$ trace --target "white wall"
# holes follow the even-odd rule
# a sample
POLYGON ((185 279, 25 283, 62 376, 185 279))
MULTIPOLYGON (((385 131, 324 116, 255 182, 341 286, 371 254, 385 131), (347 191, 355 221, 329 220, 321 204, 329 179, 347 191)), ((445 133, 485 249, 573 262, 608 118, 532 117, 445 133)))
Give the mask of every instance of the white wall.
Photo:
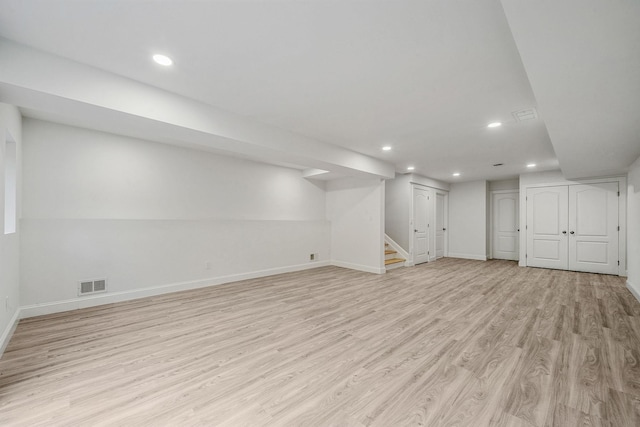
POLYGON ((487 260, 487 180, 451 184, 449 195, 449 256, 454 257, 483 260, 487 260))
POLYGON ((640 300, 640 156, 630 167, 628 175, 627 210, 628 208, 627 223, 627 271, 628 275, 627 284, 635 295, 638 300, 640 300))
POLYGON ((24 196, 21 255, 21 286, 24 315, 40 314, 129 298, 327 264, 329 259, 329 224, 325 217, 326 196, 323 183, 315 183, 302 178, 300 171, 193 150, 36 120, 24 120, 24 196), (99 297, 77 297, 77 281, 102 277, 108 278, 109 293, 99 297), (318 254, 319 261, 309 262, 310 253, 318 254))
POLYGON ((408 174, 409 182, 412 183, 421 185, 441 190, 449 191, 451 184, 441 181, 416 174, 408 174))
POLYGON ((327 182, 327 217, 331 223, 331 250, 332 264, 344 267, 375 273, 384 273, 384 229, 385 181, 377 179, 364 179, 346 178, 327 182))
MULTIPOLYGON (((6 346, 17 323, 20 301, 19 276, 19 241, 21 232, 18 220, 17 232, 9 234, 4 234, 4 227, 0 233, 0 356, 6 346)), ((5 145, 7 140, 14 141, 16 145, 17 187, 17 218, 19 219, 21 203, 20 179, 21 171, 21 144, 22 139, 21 130, 21 115, 16 107, 0 103, 0 198, 2 205, 0 209, 0 226, 4 226, 5 200, 4 194, 5 188, 5 145)))
POLYGON ((519 190, 519 178, 514 179, 491 181, 488 183, 490 191, 519 190))

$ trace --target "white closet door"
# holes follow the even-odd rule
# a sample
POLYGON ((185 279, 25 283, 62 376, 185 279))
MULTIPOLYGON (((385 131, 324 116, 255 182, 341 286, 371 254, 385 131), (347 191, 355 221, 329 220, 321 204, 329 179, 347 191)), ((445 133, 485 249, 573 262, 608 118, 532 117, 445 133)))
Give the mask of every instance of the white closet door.
POLYGON ((618 274, 618 182, 607 183, 576 185, 569 186, 569 270, 611 274, 618 274))
POLYGON ((568 269, 568 186, 554 186, 553 187, 531 188, 527 189, 527 266, 559 269, 568 269))
POLYGON ((492 257, 495 259, 518 260, 519 244, 519 192, 511 192, 509 193, 494 193, 492 210, 493 216, 493 222, 492 226, 493 230, 492 253, 492 257))
POLYGON ((413 225, 414 229, 413 238, 413 260, 415 264, 423 263, 429 261, 429 192, 423 188, 413 187, 413 225))

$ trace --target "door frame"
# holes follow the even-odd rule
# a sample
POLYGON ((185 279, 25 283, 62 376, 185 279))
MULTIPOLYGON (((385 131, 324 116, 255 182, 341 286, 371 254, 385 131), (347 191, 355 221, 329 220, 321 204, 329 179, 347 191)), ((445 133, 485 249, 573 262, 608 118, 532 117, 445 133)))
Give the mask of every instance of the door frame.
MULTIPOLYGON (((518 200, 520 200, 520 189, 512 189, 510 190, 494 190, 490 191, 489 216, 489 244, 488 259, 493 259, 493 245, 494 211, 493 207, 494 203, 494 195, 499 194, 518 193, 518 200)), ((518 225, 520 232, 518 232, 518 262, 520 259, 520 244, 521 234, 520 221, 521 217, 520 212, 521 207, 518 203, 518 225)))
POLYGON ((620 263, 618 267, 618 276, 627 276, 626 247, 627 219, 626 211, 627 207, 627 178, 618 176, 609 178, 569 180, 557 180, 546 182, 539 182, 528 184, 522 184, 522 176, 520 182, 520 249, 519 266, 527 267, 527 261, 526 257, 527 251, 526 231, 527 223, 527 205, 526 194, 528 188, 535 188, 555 186, 583 184, 588 184, 612 182, 618 182, 618 186, 620 195, 618 198, 618 222, 620 226, 618 245, 618 255, 620 263), (524 223, 525 227, 521 227, 524 223))

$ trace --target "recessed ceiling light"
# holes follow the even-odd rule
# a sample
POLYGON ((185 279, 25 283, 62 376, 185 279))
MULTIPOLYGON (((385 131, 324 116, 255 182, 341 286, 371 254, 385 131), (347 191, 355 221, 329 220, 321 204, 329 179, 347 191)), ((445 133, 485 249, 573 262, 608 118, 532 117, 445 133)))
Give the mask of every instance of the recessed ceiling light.
POLYGON ((408 169, 407 170, 411 171, 415 169, 415 168, 414 166, 410 166, 406 168, 408 169))
POLYGON ((390 146, 383 146, 382 149, 384 151, 389 151, 393 148, 390 146))
POLYGON ((535 163, 531 163, 526 165, 527 168, 531 168, 536 167, 536 164, 535 163))
POLYGON ((458 172, 451 174, 455 177, 461 176, 460 175, 460 173, 458 172))
POLYGON ((489 128, 493 128, 502 126, 502 123, 500 122, 491 122, 493 123, 489 123, 487 127, 489 128))
POLYGON ((153 60, 157 63, 164 66, 169 66, 173 64, 173 63, 172 59, 167 56, 160 54, 156 54, 154 55, 153 56, 153 60))

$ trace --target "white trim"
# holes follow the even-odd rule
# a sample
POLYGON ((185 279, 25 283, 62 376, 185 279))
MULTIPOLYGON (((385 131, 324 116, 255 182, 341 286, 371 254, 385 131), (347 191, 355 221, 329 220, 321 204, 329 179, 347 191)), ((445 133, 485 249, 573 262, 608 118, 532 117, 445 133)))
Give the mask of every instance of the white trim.
POLYGON ((387 271, 385 268, 381 268, 363 265, 334 260, 332 260, 330 264, 331 265, 344 268, 360 271, 377 274, 383 274, 387 271))
POLYGON ((384 239, 385 243, 388 243, 390 247, 394 249, 400 255, 405 259, 404 266, 411 266, 415 265, 409 260, 409 254, 396 242, 385 233, 384 235, 384 239))
POLYGON ((626 283, 626 286, 636 299, 640 302, 640 291, 636 290, 636 289, 628 280, 626 283))
POLYGON ((20 318, 26 318, 107 304, 181 291, 201 288, 233 282, 310 269, 331 265, 330 261, 320 261, 307 264, 302 264, 256 271, 252 272, 216 277, 194 281, 181 282, 150 287, 141 289, 88 296, 48 303, 23 306, 20 310, 20 318))
POLYGON ((475 260, 486 261, 487 259, 486 255, 468 254, 462 253, 458 253, 450 252, 448 256, 448 257, 455 258, 470 259, 475 260))
POLYGON ((0 337, 0 357, 2 356, 11 339, 21 317, 21 310, 19 307, 15 312, 5 329, 0 337))

